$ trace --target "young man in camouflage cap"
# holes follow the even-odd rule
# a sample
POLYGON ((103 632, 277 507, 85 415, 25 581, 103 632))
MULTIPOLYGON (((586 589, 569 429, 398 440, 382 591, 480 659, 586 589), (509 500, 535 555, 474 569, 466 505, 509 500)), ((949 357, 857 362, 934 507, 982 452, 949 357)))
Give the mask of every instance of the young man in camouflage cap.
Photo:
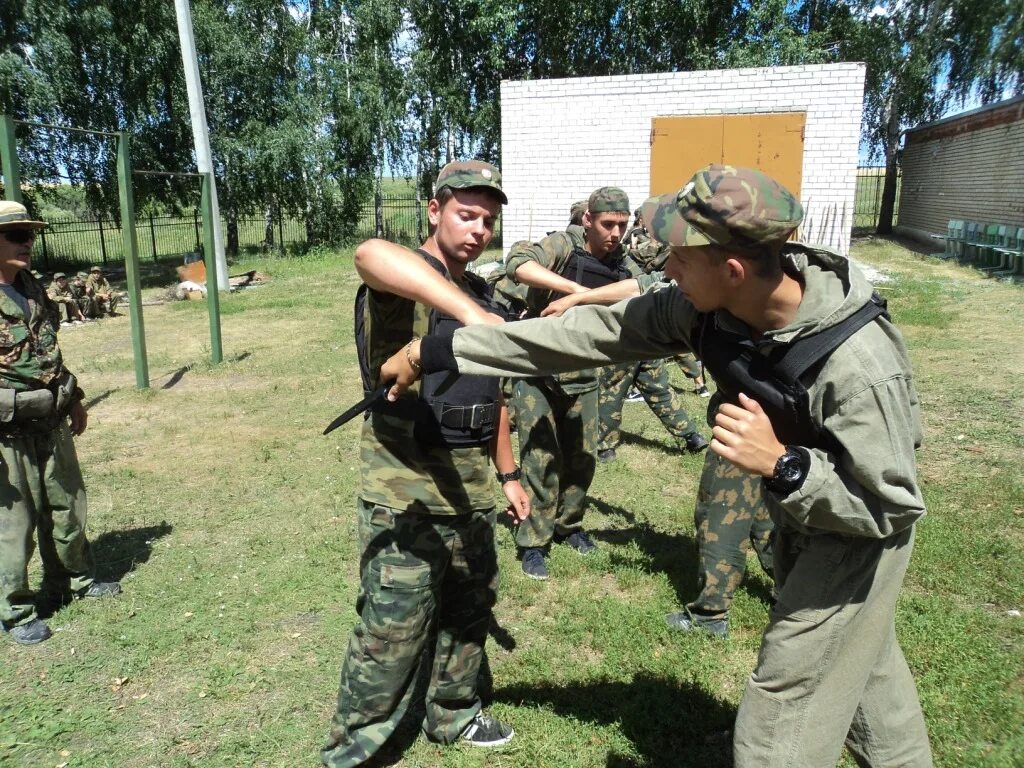
MULTIPOLYGON (((422 664, 432 665, 422 728, 429 739, 445 744, 460 741, 477 746, 499 746, 512 739, 513 729, 482 712, 477 683, 497 590, 493 464, 515 522, 529 515, 529 499, 521 485, 509 436, 507 416, 495 377, 441 377, 430 379, 397 403, 377 402, 364 422, 361 437, 361 485, 357 505, 360 546, 360 588, 356 606, 359 616, 343 663, 337 706, 328 743, 320 754, 325 765, 348 768, 370 762, 401 721, 410 704, 422 664), (428 639, 436 638, 433 648, 424 653, 428 639)), ((499 321, 485 281, 466 269, 488 246, 505 198, 498 169, 479 160, 447 164, 440 172, 428 206, 429 236, 417 253, 379 239, 365 242, 356 251, 356 269, 365 282, 357 302, 363 327, 357 346, 367 387, 373 388, 381 362, 406 346, 410 335, 445 335, 464 323, 499 321), (449 288, 459 296, 456 306, 443 316, 424 305, 449 288)))
MULTIPOLYGON (((596 549, 583 527, 586 495, 595 474, 598 433, 598 371, 584 370, 557 376, 516 379, 513 389, 523 475, 532 500, 532 515, 517 529, 516 540, 524 573, 534 579, 548 579, 545 558, 552 541, 561 541, 583 555, 596 549)), ((628 220, 629 206, 626 194, 620 188, 601 187, 589 196, 582 226, 570 225, 564 231, 553 232, 537 243, 519 242, 513 245, 505 261, 505 276, 526 289, 527 316, 537 317, 551 301, 565 294, 586 291, 588 283, 607 284, 629 275, 630 263, 619 243, 628 220)))
POLYGON ((116 309, 120 299, 119 293, 115 292, 105 277, 100 266, 95 265, 90 268, 90 273, 86 283, 87 290, 93 299, 95 305, 97 318, 106 314, 112 317, 116 315, 116 309))
POLYGON ((610 307, 582 307, 557 318, 458 331, 450 342, 414 342, 409 361, 394 356, 381 371, 397 381, 389 396, 396 396, 420 371, 456 370, 462 373, 527 375, 638 357, 662 356, 688 347, 699 354, 721 391, 710 450, 742 471, 762 478, 760 491, 777 528, 774 560, 779 600, 771 609, 756 668, 747 684, 734 731, 734 763, 741 768, 781 765, 835 766, 845 742, 861 765, 926 767, 932 765, 926 729, 912 677, 897 641, 894 624, 896 603, 912 550, 915 523, 926 513, 916 474, 915 451, 922 438, 918 402, 907 352, 900 333, 881 310, 864 275, 844 257, 824 248, 784 241, 801 222, 802 208, 789 192, 759 171, 714 165, 700 171, 676 195, 667 195, 648 224, 654 237, 673 246, 666 273, 678 282, 678 290, 660 289, 610 307), (790 352, 818 362, 804 373, 790 352))
POLYGON ((62 324, 82 323, 85 318, 79 307, 67 278, 66 272, 57 272, 47 292, 48 297, 58 306, 62 324))
POLYGON ((95 581, 86 533, 86 493, 72 437, 84 433, 88 422, 81 389, 64 364, 56 336, 60 323, 57 306, 47 297, 40 282, 30 274, 31 252, 36 234, 47 225, 31 219, 22 204, 0 201, 0 373, 0 464, 4 469, 0 492, 0 622, 13 641, 32 645, 48 639, 52 633, 36 611, 41 604, 52 605, 74 597, 100 597, 120 593, 119 583, 95 581), (27 568, 33 549, 33 531, 38 537, 43 569, 41 592, 34 596, 29 587, 27 568))

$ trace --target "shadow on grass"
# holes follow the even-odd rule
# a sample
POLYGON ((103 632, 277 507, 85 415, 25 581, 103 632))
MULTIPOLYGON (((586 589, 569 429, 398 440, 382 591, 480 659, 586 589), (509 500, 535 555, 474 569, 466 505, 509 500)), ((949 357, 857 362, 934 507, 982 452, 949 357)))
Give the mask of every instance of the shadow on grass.
POLYGON ((697 558, 693 537, 680 533, 666 533, 637 518, 633 513, 621 507, 591 497, 587 499, 596 510, 609 517, 618 517, 630 524, 629 528, 605 530, 587 529, 592 537, 607 544, 617 545, 608 549, 610 562, 613 567, 638 568, 649 573, 662 573, 666 575, 681 605, 697 595, 697 558), (646 560, 637 562, 635 558, 621 551, 618 546, 634 543, 646 556, 646 560))
POLYGON ((606 766, 617 768, 648 766, 656 768, 680 768, 688 766, 707 768, 732 765, 730 734, 736 714, 735 707, 721 701, 695 685, 642 674, 630 681, 572 682, 562 685, 547 683, 514 686, 497 690, 495 701, 532 708, 539 706, 550 709, 559 715, 600 725, 618 725, 623 735, 632 742, 639 756, 611 753, 607 759, 606 766))
POLYGON ((170 534, 173 528, 167 521, 159 524, 145 527, 105 532, 91 543, 92 556, 96 566, 96 577, 102 581, 119 581, 137 566, 148 561, 152 551, 152 544, 157 540, 170 534))
POLYGON ((649 438, 642 435, 633 433, 623 430, 621 433, 621 444, 626 445, 634 445, 658 451, 667 456, 679 455, 683 452, 676 446, 674 442, 669 442, 649 438))
MULTIPOLYGON (((649 573, 665 573, 681 606, 698 597, 698 558, 693 535, 663 532, 636 518, 632 513, 625 509, 589 496, 588 501, 597 510, 606 516, 619 517, 630 523, 631 528, 606 530, 587 529, 592 537, 609 544, 621 545, 635 542, 640 550, 648 556, 647 562, 638 563, 613 549, 609 551, 609 559, 613 567, 624 567, 639 568, 649 573)), ((773 581, 757 566, 749 568, 740 587, 767 606, 771 606, 773 601, 772 593, 773 581)))
POLYGON ((84 407, 88 410, 111 396, 116 390, 110 389, 84 402, 84 407))

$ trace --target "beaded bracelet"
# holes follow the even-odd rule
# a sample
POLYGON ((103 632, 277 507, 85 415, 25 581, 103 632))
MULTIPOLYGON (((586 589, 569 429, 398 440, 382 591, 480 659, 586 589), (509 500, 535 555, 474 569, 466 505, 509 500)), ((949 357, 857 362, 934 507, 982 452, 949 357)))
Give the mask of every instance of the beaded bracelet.
POLYGON ((409 341, 405 348, 405 354, 408 362, 414 373, 419 373, 422 368, 421 364, 413 360, 411 352, 411 348, 413 343, 419 340, 419 337, 415 337, 409 341))

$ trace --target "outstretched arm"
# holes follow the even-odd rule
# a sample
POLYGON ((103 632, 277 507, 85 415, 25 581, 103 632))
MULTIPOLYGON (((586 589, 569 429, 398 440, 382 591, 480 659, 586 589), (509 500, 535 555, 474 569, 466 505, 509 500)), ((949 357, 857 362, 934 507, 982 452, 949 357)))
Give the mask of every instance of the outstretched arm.
POLYGON ((585 292, 587 289, 579 284, 556 273, 535 261, 526 261, 515 270, 514 277, 516 282, 535 288, 544 289, 563 294, 573 294, 585 292))
POLYGON ((373 290, 397 295, 429 306, 451 315, 465 325, 501 322, 501 318, 484 312, 475 302, 431 267, 411 250, 384 240, 372 239, 361 244, 355 251, 355 267, 361 278, 373 290))
POLYGON ((554 316, 559 316, 572 307, 585 304, 611 305, 623 300, 639 296, 641 292, 639 284, 635 278, 629 278, 618 282, 566 296, 551 302, 541 313, 541 317, 554 316))

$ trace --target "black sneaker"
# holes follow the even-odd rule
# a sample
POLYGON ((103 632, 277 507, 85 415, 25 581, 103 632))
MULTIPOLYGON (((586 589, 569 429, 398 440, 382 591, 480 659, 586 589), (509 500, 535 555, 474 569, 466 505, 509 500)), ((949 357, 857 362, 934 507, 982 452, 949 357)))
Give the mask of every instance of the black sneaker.
POLYGON ((479 747, 497 747, 508 743, 514 736, 514 731, 510 726, 480 711, 463 732, 460 737, 460 741, 479 747))
POLYGON ((710 398, 711 394, 707 387, 702 385, 703 386, 698 387, 693 390, 693 393, 702 398, 710 398))
POLYGON ((609 448, 607 449, 599 450, 597 454, 597 458, 602 462, 609 462, 615 460, 616 456, 616 452, 614 448, 609 448))
POLYGON ((46 640, 52 636, 52 632, 44 621, 38 618, 34 618, 33 620, 25 624, 12 627, 6 630, 13 641, 23 645, 32 645, 40 643, 46 640))
POLYGON ((684 436, 684 446, 688 453, 694 454, 699 453, 707 448, 709 444, 707 440, 702 435, 697 432, 693 432, 684 436))
POLYGON ((628 392, 624 402, 630 403, 637 402, 644 402, 644 397, 639 391, 632 387, 628 392))
POLYGON ((586 555, 596 550, 597 547, 586 532, 582 531, 576 531, 559 540, 568 545, 580 554, 586 555))
POLYGON ((546 568, 544 552, 541 548, 525 548, 522 554, 522 568, 524 573, 530 578, 538 580, 546 580, 548 577, 548 572, 546 568))
POLYGON ((98 598, 114 596, 121 593, 122 589, 119 582, 101 582, 95 581, 86 588, 75 595, 79 598, 98 598))
POLYGON ((718 619, 706 619, 694 616, 688 611, 682 611, 666 614, 665 619, 670 628, 686 632, 705 632, 717 637, 724 639, 728 637, 728 618, 718 619))

